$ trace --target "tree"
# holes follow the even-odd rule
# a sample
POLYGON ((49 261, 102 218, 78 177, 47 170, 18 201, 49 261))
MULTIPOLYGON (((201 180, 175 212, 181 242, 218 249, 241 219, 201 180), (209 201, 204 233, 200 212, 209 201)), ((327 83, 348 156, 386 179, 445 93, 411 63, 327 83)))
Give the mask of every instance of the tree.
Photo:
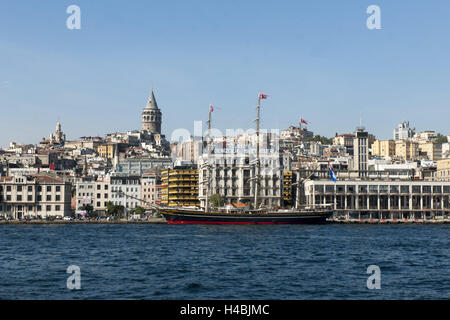
POLYGON ((445 143, 447 143, 448 142, 447 137, 439 133, 436 135, 436 139, 435 142, 440 144, 445 143))
POLYGON ((210 197, 210 201, 211 205, 213 208, 217 208, 223 206, 224 201, 223 200, 220 194, 215 194, 210 197))
POLYGON ((145 209, 143 207, 139 206, 135 209, 134 213, 138 215, 141 215, 145 213, 145 209))
POLYGON ((333 143, 332 139, 331 138, 327 138, 323 136, 317 135, 316 135, 312 137, 306 140, 306 141, 311 142, 320 142, 324 145, 332 145, 333 143))

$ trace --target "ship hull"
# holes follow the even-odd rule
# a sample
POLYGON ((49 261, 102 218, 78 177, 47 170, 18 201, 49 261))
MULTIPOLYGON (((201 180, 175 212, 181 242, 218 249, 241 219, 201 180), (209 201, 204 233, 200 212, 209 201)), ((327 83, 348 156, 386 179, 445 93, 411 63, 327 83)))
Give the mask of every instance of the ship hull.
POLYGON ((160 211, 169 224, 321 224, 326 223, 326 219, 332 215, 332 212, 328 211, 306 212, 284 213, 227 213, 213 212, 207 213, 200 211, 192 211, 181 209, 161 209, 160 211))

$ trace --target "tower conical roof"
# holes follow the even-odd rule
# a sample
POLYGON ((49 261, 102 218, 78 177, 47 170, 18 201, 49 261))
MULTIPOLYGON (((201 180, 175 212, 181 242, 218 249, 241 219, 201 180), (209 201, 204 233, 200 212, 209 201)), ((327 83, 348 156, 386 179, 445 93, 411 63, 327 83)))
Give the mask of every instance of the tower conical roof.
POLYGON ((153 88, 152 86, 150 97, 149 95, 149 97, 148 101, 146 105, 145 109, 159 109, 154 95, 153 88))

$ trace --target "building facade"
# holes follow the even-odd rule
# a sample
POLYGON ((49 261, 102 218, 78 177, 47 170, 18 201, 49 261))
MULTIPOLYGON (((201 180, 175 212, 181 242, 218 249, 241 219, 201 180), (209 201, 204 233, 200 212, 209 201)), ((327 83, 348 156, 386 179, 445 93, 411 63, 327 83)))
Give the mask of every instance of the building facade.
POLYGON ((398 125, 393 131, 393 138, 395 141, 400 140, 408 140, 414 137, 415 133, 415 129, 409 127, 409 121, 404 121, 398 125))
POLYGON ((71 183, 50 174, 35 174, 37 175, 0 177, 0 215, 14 219, 35 218, 51 218, 67 216, 71 216, 71 191, 72 187, 71 183))
POLYGON ((395 213, 400 218, 406 216, 410 217, 415 214, 421 215, 427 212, 439 215, 450 214, 450 182, 379 180, 348 180, 335 182, 324 180, 310 180, 305 183, 305 191, 307 206, 314 207, 326 205, 331 205, 337 215, 355 212, 360 213, 378 213, 380 218, 382 214, 390 214, 395 213))
POLYGON ((361 127, 356 129, 354 140, 354 170, 358 171, 359 176, 362 177, 367 176, 368 168, 368 134, 365 130, 361 127))

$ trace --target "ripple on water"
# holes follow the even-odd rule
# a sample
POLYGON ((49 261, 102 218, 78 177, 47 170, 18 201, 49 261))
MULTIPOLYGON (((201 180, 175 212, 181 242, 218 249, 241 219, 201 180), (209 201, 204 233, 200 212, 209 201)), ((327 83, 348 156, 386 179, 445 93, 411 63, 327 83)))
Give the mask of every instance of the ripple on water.
POLYGON ((313 226, 188 226, 176 227, 165 225, 119 225, 11 226, 1 225, 0 230, 0 242, 6 244, 0 254, 0 298, 7 299, 257 299, 449 299, 449 265, 450 257, 448 242, 450 234, 448 225, 430 226, 369 226, 335 225, 313 226), (366 289, 367 267, 373 263, 381 267, 382 289, 375 292, 366 289), (80 265, 82 291, 66 290, 67 267, 72 264, 80 265))

